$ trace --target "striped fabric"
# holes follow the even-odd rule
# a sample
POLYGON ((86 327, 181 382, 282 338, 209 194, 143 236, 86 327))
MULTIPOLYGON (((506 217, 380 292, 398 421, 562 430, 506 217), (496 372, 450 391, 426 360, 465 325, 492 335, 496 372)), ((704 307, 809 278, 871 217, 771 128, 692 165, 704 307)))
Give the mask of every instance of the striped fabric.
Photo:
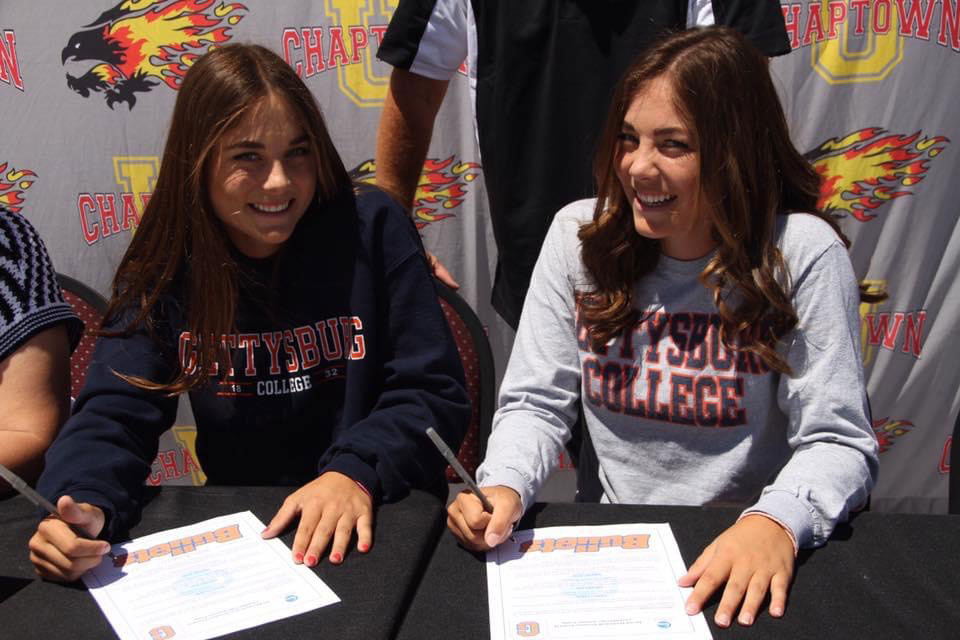
POLYGON ((42 330, 62 322, 66 322, 72 351, 81 337, 83 325, 61 294, 50 259, 40 237, 25 217, 0 207, 0 360, 5 359, 31 337, 42 330))

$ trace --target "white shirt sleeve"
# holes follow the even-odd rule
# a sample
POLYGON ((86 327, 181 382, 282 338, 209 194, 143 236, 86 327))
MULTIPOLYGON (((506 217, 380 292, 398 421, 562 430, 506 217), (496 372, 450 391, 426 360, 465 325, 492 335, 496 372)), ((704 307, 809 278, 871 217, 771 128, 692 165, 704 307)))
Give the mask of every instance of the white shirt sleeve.
POLYGON ((715 24, 712 0, 689 0, 687 14, 687 27, 702 26, 709 26, 715 24))
POLYGON ((468 46, 468 26, 469 0, 438 0, 435 5, 427 23, 424 33, 419 43, 416 56, 409 70, 416 74, 437 80, 449 80, 457 71, 467 56, 468 46))

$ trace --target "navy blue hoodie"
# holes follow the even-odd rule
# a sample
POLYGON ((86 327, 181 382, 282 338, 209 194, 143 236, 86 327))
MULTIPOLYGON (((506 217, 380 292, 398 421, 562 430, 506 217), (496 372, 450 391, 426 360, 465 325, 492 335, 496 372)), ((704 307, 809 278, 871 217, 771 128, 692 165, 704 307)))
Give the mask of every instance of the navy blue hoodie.
MULTIPOLYGON (((424 433, 432 425, 453 448, 462 441, 471 414, 460 361, 436 294, 416 229, 401 208, 380 191, 364 187, 359 195, 308 210, 283 248, 273 257, 259 261, 235 254, 241 275, 235 334, 226 338, 232 347, 232 371, 212 373, 206 386, 189 392, 197 429, 197 453, 210 484, 301 486, 326 471, 339 471, 366 486, 376 502, 401 499, 414 487, 445 495, 444 462, 424 433)), ((158 381, 171 381, 179 367, 195 366, 196 340, 186 327, 186 312, 174 284, 153 315, 153 333, 138 329, 120 337, 101 337, 73 413, 49 451, 38 489, 53 501, 65 494, 101 507, 108 516, 103 538, 121 535, 139 518, 144 482, 157 451, 159 435, 174 423, 177 399, 135 387, 115 375, 114 371, 158 381)))

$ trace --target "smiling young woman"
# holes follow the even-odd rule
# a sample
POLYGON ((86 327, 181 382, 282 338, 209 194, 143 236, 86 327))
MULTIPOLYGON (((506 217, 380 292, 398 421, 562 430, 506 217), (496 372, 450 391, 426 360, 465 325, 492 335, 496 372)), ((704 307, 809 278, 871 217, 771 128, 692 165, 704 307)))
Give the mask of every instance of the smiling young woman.
POLYGON ((261 99, 217 144, 207 169, 210 201, 215 215, 221 222, 234 246, 250 258, 265 258, 271 256, 287 241, 310 204, 317 184, 316 161, 307 136, 292 108, 283 97, 271 93, 261 99))
POLYGON ((635 230, 642 237, 660 241, 662 254, 681 260, 692 260, 703 256, 716 247, 708 205, 701 189, 699 156, 695 137, 676 108, 676 97, 670 83, 663 76, 650 81, 645 89, 634 97, 623 119, 617 154, 616 175, 633 212, 635 230))
POLYGON ((597 475, 583 484, 601 486, 603 502, 743 506, 742 516, 708 546, 680 582, 693 588, 686 611, 697 614, 714 591, 723 590, 715 618, 719 626, 751 624, 768 593, 770 615, 783 616, 797 548, 823 545, 835 525, 866 500, 877 474, 877 446, 871 430, 859 349, 859 291, 844 238, 833 221, 817 210, 819 178, 793 146, 765 58, 733 30, 718 27, 673 33, 644 52, 626 72, 613 98, 594 164, 599 197, 571 203, 556 214, 535 267, 478 480, 495 509, 485 514, 474 495, 462 494, 449 506, 448 526, 467 546, 480 550, 498 544, 534 498, 554 466, 581 408, 598 461, 597 475))
POLYGON ((44 519, 30 542, 31 559, 41 576, 70 581, 98 562, 109 547, 103 540, 119 537, 138 518, 144 485, 161 433, 174 424, 178 394, 188 392, 197 428, 196 448, 210 485, 290 485, 291 491, 263 534, 273 538, 298 519, 292 550, 296 562, 315 566, 325 552, 332 563, 342 563, 354 531, 357 551, 366 552, 373 542, 373 509, 379 502, 401 499, 414 487, 446 496, 445 463, 424 434, 432 424, 451 445, 463 439, 470 413, 460 360, 438 301, 417 231, 403 209, 379 190, 354 188, 331 141, 313 96, 293 70, 277 54, 256 45, 227 45, 199 58, 188 72, 178 94, 155 190, 116 275, 100 341, 72 415, 49 452, 38 489, 58 505, 64 520, 44 519), (64 521, 81 527, 98 540, 78 539, 64 521))

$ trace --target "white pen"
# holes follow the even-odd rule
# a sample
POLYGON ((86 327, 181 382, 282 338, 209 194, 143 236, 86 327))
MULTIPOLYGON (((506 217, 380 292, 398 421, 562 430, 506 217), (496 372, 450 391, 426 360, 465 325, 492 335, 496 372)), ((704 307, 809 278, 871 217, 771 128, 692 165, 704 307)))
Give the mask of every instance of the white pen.
POLYGON ((493 507, 486 496, 482 493, 477 485, 467 472, 448 446, 432 427, 427 427, 426 433, 450 465, 471 491, 478 497, 482 504, 484 511, 491 513, 493 512, 493 507))

